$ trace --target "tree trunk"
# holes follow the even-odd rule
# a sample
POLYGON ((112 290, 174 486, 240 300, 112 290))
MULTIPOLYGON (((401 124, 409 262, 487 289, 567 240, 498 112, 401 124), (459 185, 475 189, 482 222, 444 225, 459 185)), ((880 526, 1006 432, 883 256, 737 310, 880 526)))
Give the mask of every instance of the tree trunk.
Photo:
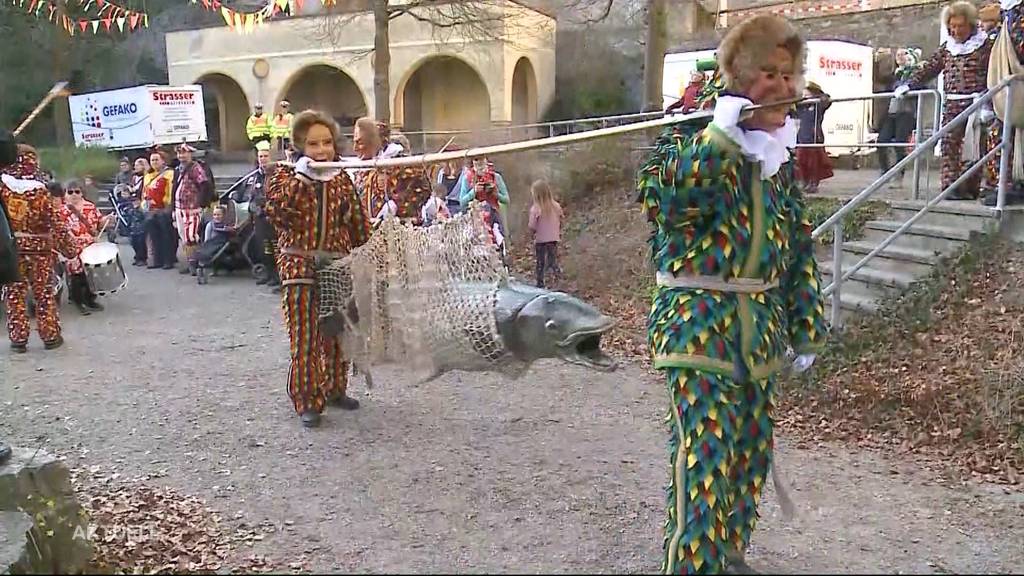
POLYGON ((644 75, 644 111, 655 111, 663 109, 663 78, 664 58, 667 47, 667 13, 666 0, 647 0, 647 30, 645 52, 644 75))
POLYGON ((374 73, 374 87, 375 115, 376 119, 391 122, 390 83, 390 61, 389 34, 389 21, 388 0, 373 0, 373 5, 375 28, 373 63, 374 73))
MULTIPOLYGON (((68 55, 71 49, 71 38, 64 29, 58 26, 54 31, 54 39, 53 48, 54 52, 53 69, 54 82, 70 80, 69 71, 68 55)), ((54 132, 58 147, 73 146, 71 119, 68 100, 64 98, 54 100, 51 104, 53 108, 54 132)), ((66 0, 57 0, 53 3, 57 6, 56 14, 57 22, 62 23, 62 16, 67 13, 66 0)))

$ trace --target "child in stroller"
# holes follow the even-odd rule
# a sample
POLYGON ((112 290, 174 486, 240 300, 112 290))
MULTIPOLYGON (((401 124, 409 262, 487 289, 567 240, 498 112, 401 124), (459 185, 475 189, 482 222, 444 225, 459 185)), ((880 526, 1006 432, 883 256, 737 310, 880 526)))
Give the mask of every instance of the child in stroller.
POLYGON ((203 242, 197 252, 197 283, 201 285, 208 284, 207 269, 215 276, 219 270, 230 271, 251 268, 252 262, 246 251, 252 236, 252 225, 251 220, 247 220, 240 226, 235 226, 226 222, 225 216, 226 206, 219 205, 214 208, 211 221, 206 225, 203 242))
POLYGON ((111 198, 117 217, 117 235, 130 238, 131 243, 134 253, 133 266, 145 266, 147 258, 145 224, 145 215, 141 209, 141 197, 132 195, 129 187, 124 184, 116 184, 111 198))

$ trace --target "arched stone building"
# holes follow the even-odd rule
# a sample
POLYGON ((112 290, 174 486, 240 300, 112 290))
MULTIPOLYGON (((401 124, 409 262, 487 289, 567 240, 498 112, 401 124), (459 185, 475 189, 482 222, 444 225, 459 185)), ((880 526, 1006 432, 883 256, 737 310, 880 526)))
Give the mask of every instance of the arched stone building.
MULTIPOLYGON (((345 126, 358 116, 374 113, 372 53, 375 29, 371 13, 302 16, 272 21, 249 34, 241 35, 224 26, 169 33, 166 38, 170 85, 197 83, 204 86, 211 143, 221 150, 242 150, 248 147, 243 127, 254 103, 262 102, 267 113, 273 113, 277 102, 288 98, 294 111, 315 107, 329 111, 345 126)), ((500 16, 491 30, 481 30, 479 24, 440 29, 404 13, 391 21, 390 99, 392 124, 407 131, 472 129, 535 122, 553 100, 555 84, 555 19, 510 0, 489 1, 480 8, 500 16)))

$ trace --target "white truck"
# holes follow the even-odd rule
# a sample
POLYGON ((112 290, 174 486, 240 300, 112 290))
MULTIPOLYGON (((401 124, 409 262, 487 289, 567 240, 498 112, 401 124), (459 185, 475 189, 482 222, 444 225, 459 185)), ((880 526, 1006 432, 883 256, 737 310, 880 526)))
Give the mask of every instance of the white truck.
POLYGON ((121 89, 96 92, 71 96, 69 102, 74 138, 77 146, 98 146, 113 150, 141 149, 160 144, 170 145, 184 142, 206 142, 207 132, 202 86, 196 85, 177 87, 146 85, 121 89))
MULTIPOLYGON (((806 79, 817 83, 833 98, 859 97, 873 92, 873 49, 869 46, 850 42, 827 40, 810 40, 807 48, 806 79)), ((844 155, 854 153, 871 153, 874 149, 854 147, 874 139, 870 131, 872 105, 870 100, 834 103, 826 113, 823 122, 826 148, 830 155, 844 155)), ((664 60, 663 90, 665 108, 679 98, 699 60, 714 59, 715 49, 667 53, 664 60)))

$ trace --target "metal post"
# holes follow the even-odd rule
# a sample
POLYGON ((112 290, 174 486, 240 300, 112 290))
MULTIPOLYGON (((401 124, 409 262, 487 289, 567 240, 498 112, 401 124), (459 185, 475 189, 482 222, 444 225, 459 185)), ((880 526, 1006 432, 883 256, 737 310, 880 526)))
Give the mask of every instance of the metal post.
MULTIPOLYGON (((915 130, 915 148, 919 145, 923 138, 924 124, 922 115, 923 105, 922 107, 923 97, 919 96, 917 99, 916 109, 915 130)), ((920 200, 920 179, 921 173, 920 156, 917 156, 914 161, 913 171, 912 196, 914 200, 920 200)))
POLYGON ((842 220, 838 220, 833 228, 834 235, 833 250, 833 284, 834 288, 831 297, 831 325, 833 329, 841 327, 841 285, 843 277, 842 264, 843 228, 842 220))
POLYGON ((1002 124, 1002 145, 999 170, 999 174, 996 209, 1001 212, 1004 208, 1006 192, 1009 184, 1010 158, 1012 154, 1011 140, 1014 129, 1012 123, 1008 120, 1013 117, 1010 112, 1010 107, 1012 106, 1014 89, 1014 82, 1011 81, 1006 88, 1006 97, 1004 109, 1004 120, 1002 124))

